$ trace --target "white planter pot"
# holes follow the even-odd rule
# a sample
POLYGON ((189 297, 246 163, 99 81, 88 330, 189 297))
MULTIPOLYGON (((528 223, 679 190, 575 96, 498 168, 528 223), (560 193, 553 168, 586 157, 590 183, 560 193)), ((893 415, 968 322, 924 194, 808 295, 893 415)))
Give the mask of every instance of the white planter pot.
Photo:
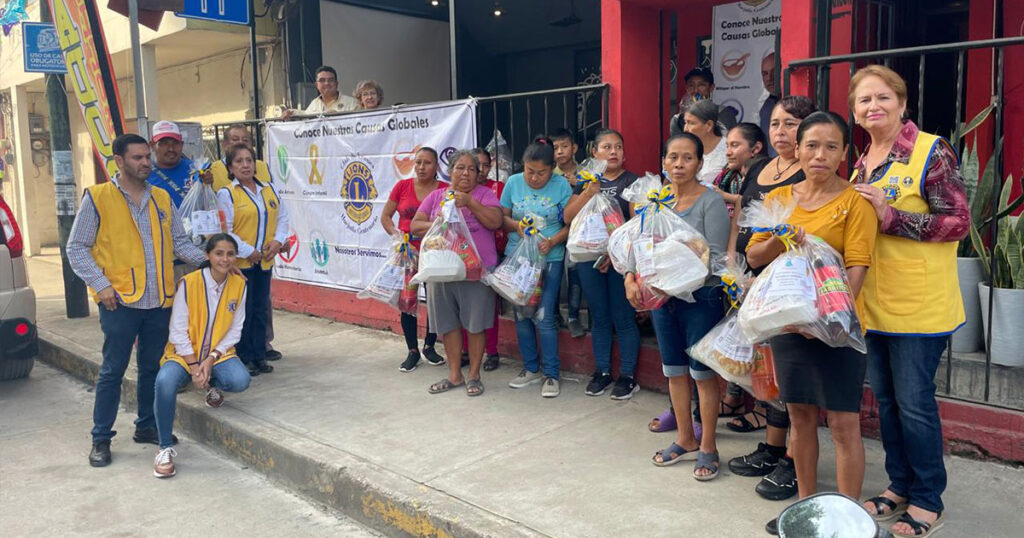
POLYGON ((958 258, 957 262, 959 286, 965 311, 966 322, 951 336, 952 351, 960 353, 970 353, 984 349, 984 333, 982 329, 981 306, 979 301, 978 284, 983 280, 984 270, 981 260, 977 258, 958 258))
MULTIPOLYGON (((1005 366, 1016 367, 1024 367, 1024 290, 995 288, 992 317, 993 324, 991 350, 992 363, 1005 366)), ((989 323, 988 314, 989 286, 984 283, 979 283, 978 288, 983 324, 983 330, 987 332, 989 323)))

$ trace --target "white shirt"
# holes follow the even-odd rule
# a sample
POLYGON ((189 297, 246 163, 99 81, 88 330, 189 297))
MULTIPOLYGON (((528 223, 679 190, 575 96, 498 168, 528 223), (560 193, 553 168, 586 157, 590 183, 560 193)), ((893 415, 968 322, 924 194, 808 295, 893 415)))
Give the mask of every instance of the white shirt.
MULTIPOLYGON (((217 194, 219 208, 223 211, 225 218, 225 224, 229 234, 239 243, 238 257, 247 259, 257 248, 242 240, 233 230, 234 202, 232 196, 232 191, 223 187, 217 194)), ((257 230, 256 244, 263 244, 267 225, 265 221, 266 215, 264 199, 261 193, 253 191, 243 185, 243 189, 256 206, 259 219, 257 230)), ((273 239, 278 241, 283 245, 288 238, 290 227, 290 219, 286 205, 282 201, 278 206, 276 234, 273 239)), ((261 190, 268 188, 273 190, 272 185, 265 185, 256 179, 256 184, 260 186, 261 190)), ((236 179, 232 181, 232 187, 241 183, 236 179)))
MULTIPOLYGON (((207 308, 211 313, 216 311, 227 280, 219 284, 213 278, 209 268, 201 269, 206 285, 206 305, 187 304, 184 280, 180 280, 175 296, 172 308, 168 341, 174 346, 177 353, 183 357, 194 354, 195 350, 188 333, 189 329, 189 308, 207 308)), ((218 342, 212 348, 223 354, 236 345, 240 338, 245 317, 246 288, 235 311, 230 327, 222 339, 218 342)), ((203 343, 201 351, 197 356, 197 360, 203 360, 210 354, 211 342, 207 341, 203 343)), ((207 338, 212 338, 212 330, 215 316, 209 314, 206 331, 207 338)))
POLYGON ((329 107, 324 102, 322 96, 318 96, 312 100, 305 110, 305 114, 321 114, 331 112, 341 112, 358 110, 359 102, 353 97, 339 93, 338 97, 329 107))
POLYGON ((726 151, 726 137, 723 136, 715 147, 703 156, 703 165, 698 174, 698 180, 706 184, 710 185, 727 164, 726 151))

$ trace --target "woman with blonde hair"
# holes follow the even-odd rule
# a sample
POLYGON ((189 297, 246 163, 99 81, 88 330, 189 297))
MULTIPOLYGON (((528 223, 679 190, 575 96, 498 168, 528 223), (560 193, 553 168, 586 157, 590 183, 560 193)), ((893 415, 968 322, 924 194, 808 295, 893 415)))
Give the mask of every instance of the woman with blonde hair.
POLYGON ((872 64, 857 71, 850 81, 849 102, 856 123, 870 135, 870 145, 857 162, 851 179, 860 195, 872 204, 880 225, 873 263, 864 282, 865 308, 862 319, 868 331, 868 377, 879 406, 880 427, 890 485, 883 493, 866 501, 865 508, 879 520, 899 519, 891 528, 896 536, 927 537, 943 524, 942 495, 947 481, 943 458, 943 440, 934 383, 935 373, 950 335, 966 320, 957 278, 956 254, 958 241, 967 235, 971 217, 955 151, 945 139, 922 131, 906 117, 907 91, 904 79, 887 67, 872 64))
POLYGON ((381 86, 376 80, 361 80, 356 86, 353 95, 359 103, 358 110, 370 110, 378 108, 382 104, 383 96, 383 90, 381 86))

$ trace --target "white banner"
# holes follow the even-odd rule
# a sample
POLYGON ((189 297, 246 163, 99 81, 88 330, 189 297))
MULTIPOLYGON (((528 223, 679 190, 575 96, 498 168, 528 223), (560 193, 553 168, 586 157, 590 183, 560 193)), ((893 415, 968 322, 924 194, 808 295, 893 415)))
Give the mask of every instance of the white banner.
POLYGON ((776 37, 780 31, 782 0, 749 0, 715 6, 713 13, 713 27, 712 70, 715 80, 714 102, 732 108, 735 112, 738 121, 759 124, 759 109, 769 95, 762 79, 762 66, 774 70, 776 37))
POLYGON ((439 151, 442 180, 446 180, 447 157, 457 149, 472 148, 476 145, 475 101, 464 100, 283 123, 269 123, 267 127, 267 157, 277 190, 290 213, 290 252, 279 256, 274 269, 276 278, 354 291, 363 289, 388 255, 389 239, 379 222, 380 214, 393 186, 402 179, 413 177, 414 154, 420 147, 429 146, 439 151))

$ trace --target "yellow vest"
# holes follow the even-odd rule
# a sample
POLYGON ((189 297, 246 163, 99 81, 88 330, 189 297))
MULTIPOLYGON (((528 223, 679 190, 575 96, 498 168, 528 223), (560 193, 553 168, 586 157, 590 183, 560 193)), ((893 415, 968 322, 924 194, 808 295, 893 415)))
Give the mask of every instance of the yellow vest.
MULTIPOLYGON (((185 288, 185 301, 188 306, 188 334, 197 360, 202 361, 222 339, 230 328, 236 313, 245 307, 242 300, 246 285, 245 279, 238 275, 228 274, 219 302, 214 311, 214 320, 212 326, 212 334, 207 334, 209 310, 207 301, 206 270, 198 270, 184 276, 181 281, 185 288), (204 355, 202 347, 209 335, 208 346, 204 355)), ((174 345, 168 341, 160 365, 169 361, 176 362, 187 371, 191 371, 183 357, 178 355, 174 345)), ((218 364, 236 356, 234 347, 232 347, 213 363, 218 364)))
MULTIPOLYGON (((865 300, 863 320, 868 332, 898 335, 938 336, 952 333, 966 320, 958 282, 956 257, 958 242, 927 242, 879 233, 876 240, 873 264, 869 267, 861 294, 865 300)), ((893 162, 873 185, 885 191, 888 203, 895 209, 913 213, 931 213, 923 193, 925 177, 932 152, 938 144, 949 144, 938 136, 920 132, 909 160, 906 164, 893 162)), ((857 174, 856 170, 850 180, 856 182, 857 174)))
MULTIPOLYGON (((234 214, 232 231, 241 239, 261 252, 265 245, 272 241, 276 233, 277 219, 280 200, 272 187, 257 180, 263 200, 265 210, 261 216, 254 200, 241 184, 236 181, 232 183, 228 190, 233 200, 234 214), (261 226, 264 228, 261 242, 257 243, 261 226)), ((252 264, 246 259, 239 257, 237 261, 238 266, 243 269, 251 268, 252 264)), ((261 262, 263 270, 269 270, 273 267, 274 259, 261 262)))
MULTIPOLYGON (((223 160, 215 160, 212 164, 210 169, 213 176, 213 183, 212 187, 215 192, 225 188, 230 188, 232 181, 229 177, 227 168, 223 160)), ((255 175, 256 179, 265 184, 270 184, 272 179, 267 164, 261 160, 256 160, 256 171, 255 175)))
MULTIPOLYGON (((115 182, 106 182, 86 188, 88 193, 100 217, 95 242, 90 253, 124 304, 130 304, 140 301, 146 290, 146 263, 142 241, 127 201, 115 182)), ((156 280, 160 285, 161 307, 170 307, 173 301, 174 289, 173 271, 174 245, 171 233, 172 203, 166 191, 152 187, 147 209, 149 213, 150 229, 155 253, 158 257, 155 264, 157 273, 156 280)), ((93 297, 98 303, 97 290, 92 290, 93 297)))

